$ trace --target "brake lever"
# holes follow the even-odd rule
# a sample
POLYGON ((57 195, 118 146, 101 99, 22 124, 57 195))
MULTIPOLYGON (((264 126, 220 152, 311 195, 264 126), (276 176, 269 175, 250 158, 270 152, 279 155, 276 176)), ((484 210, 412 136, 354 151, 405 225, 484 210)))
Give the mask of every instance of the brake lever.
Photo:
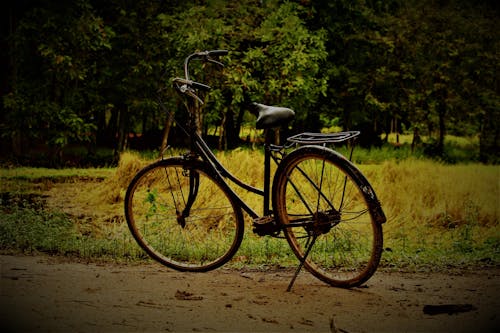
POLYGON ((225 66, 224 64, 216 60, 215 60, 209 56, 206 57, 208 58, 206 58, 208 62, 215 64, 223 69, 225 66))

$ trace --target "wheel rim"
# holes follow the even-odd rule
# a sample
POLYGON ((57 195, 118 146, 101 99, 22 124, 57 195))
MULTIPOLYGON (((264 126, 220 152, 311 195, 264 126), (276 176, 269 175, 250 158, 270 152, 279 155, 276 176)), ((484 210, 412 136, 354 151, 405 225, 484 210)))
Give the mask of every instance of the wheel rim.
POLYGON ((296 255, 302 258, 314 233, 318 236, 315 243, 308 256, 305 267, 319 278, 333 285, 344 287, 357 285, 367 280, 373 273, 377 267, 380 255, 381 237, 378 226, 374 223, 363 193, 347 172, 328 159, 321 155, 309 156, 297 159, 289 165, 285 172, 288 176, 286 181, 282 182, 279 194, 284 202, 281 206, 279 215, 283 223, 289 226, 284 229, 286 237, 296 255), (289 227, 297 221, 306 225, 302 227, 289 227), (323 194, 319 195, 320 189, 323 194))
POLYGON ((218 267, 230 259, 238 247, 241 241, 240 219, 239 212, 219 184, 205 173, 198 170, 189 170, 181 165, 170 165, 166 166, 158 166, 147 171, 135 183, 128 198, 128 205, 127 214, 129 225, 134 236, 143 249, 147 251, 150 256, 168 266, 182 270, 206 270, 218 267), (196 185, 193 190, 193 178, 197 178, 196 185), (196 194, 190 200, 190 192, 196 194))

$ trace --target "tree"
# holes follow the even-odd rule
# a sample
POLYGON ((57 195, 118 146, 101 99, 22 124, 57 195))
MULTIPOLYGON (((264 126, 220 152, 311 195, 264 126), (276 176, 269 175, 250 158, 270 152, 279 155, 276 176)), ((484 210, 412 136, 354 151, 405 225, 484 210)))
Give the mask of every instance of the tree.
POLYGON ((195 1, 144 1, 115 0, 109 1, 82 0, 72 1, 48 0, 28 2, 14 29, 8 33, 9 65, 9 84, 3 97, 3 112, 0 118, 1 133, 16 154, 25 154, 27 144, 33 141, 57 147, 55 154, 71 142, 113 146, 118 152, 129 147, 128 138, 131 133, 155 139, 153 147, 160 143, 160 131, 175 138, 175 126, 165 109, 182 122, 186 116, 171 84, 172 78, 182 75, 182 61, 191 52, 212 49, 228 49, 231 53, 223 59, 227 67, 222 71, 208 64, 194 64, 192 74, 194 79, 211 85, 213 89, 204 97, 203 134, 210 135, 218 128, 220 148, 237 146, 242 123, 254 121, 246 112, 249 101, 288 106, 296 110, 297 119, 293 131, 319 131, 326 123, 363 131, 362 143, 369 145, 380 143, 381 134, 410 128, 435 138, 434 153, 445 157, 445 134, 480 135, 481 161, 496 161, 499 151, 497 118, 500 103, 498 83, 499 45, 498 6, 490 1, 449 0, 401 1, 341 0, 333 1, 269 1, 247 0, 229 3, 221 0, 195 1))
POLYGON ((327 81, 321 70, 327 55, 325 47, 326 37, 322 30, 315 32, 309 31, 300 16, 303 8, 291 3, 284 3, 277 8, 263 20, 259 27, 254 32, 254 45, 242 50, 241 57, 237 62, 231 63, 231 70, 227 74, 233 98, 233 104, 243 102, 248 95, 253 100, 276 105, 285 105, 296 110, 295 130, 301 130, 305 124, 315 125, 307 130, 320 130, 320 124, 309 121, 315 116, 314 111, 320 95, 326 93, 327 81))
POLYGON ((345 129, 362 129, 362 143, 368 145, 375 144, 380 141, 379 136, 392 112, 396 118, 397 114, 395 87, 397 73, 394 67, 395 47, 394 42, 387 34, 387 26, 394 21, 390 14, 397 8, 396 1, 385 2, 384 7, 381 2, 372 3, 363 1, 320 1, 311 3, 313 14, 308 22, 312 30, 326 28, 328 41, 326 45, 328 52, 326 71, 329 83, 326 95, 321 101, 321 107, 320 112, 327 118, 339 118, 341 126, 345 129))
POLYGON ((399 24, 392 26, 400 48, 405 50, 400 66, 404 75, 401 85, 405 97, 403 106, 412 126, 424 125, 430 135, 437 131, 437 138, 433 153, 439 156, 444 156, 444 138, 447 131, 459 135, 474 135, 480 131, 481 118, 486 115, 491 115, 499 101, 497 79, 495 75, 499 63, 498 52, 493 51, 499 49, 498 26, 496 20, 485 15, 486 8, 477 3, 472 4, 465 1, 453 1, 441 3, 430 1, 407 6, 399 14, 399 24))
POLYGON ((172 57, 172 46, 168 43, 169 32, 162 31, 160 14, 169 11, 170 6, 159 1, 136 1, 130 2, 117 0, 111 3, 99 4, 98 12, 109 22, 115 34, 111 42, 113 52, 106 57, 102 59, 102 90, 106 96, 105 102, 95 114, 100 120, 101 134, 100 138, 104 141, 116 141, 116 151, 119 152, 128 147, 128 137, 130 132, 137 133, 144 135, 151 131, 157 133, 164 122, 165 116, 157 106, 156 97, 157 92, 163 84, 162 78, 168 70, 169 62, 172 57), (105 122, 106 116, 110 120, 105 122))
POLYGON ((63 4, 48 2, 46 7, 31 8, 21 20, 17 28, 9 38, 10 49, 16 62, 11 68, 12 83, 10 92, 4 96, 4 105, 6 113, 2 131, 3 135, 11 138, 14 152, 21 155, 25 150, 27 144, 33 139, 45 141, 51 146, 56 148, 56 154, 72 140, 89 141, 95 128, 89 110, 93 101, 91 86, 92 77, 96 69, 97 60, 110 48, 109 42, 112 32, 104 26, 103 20, 94 15, 91 8, 86 1, 77 1, 71 4, 63 4))
POLYGON ((300 17, 302 7, 292 3, 267 2, 249 1, 228 4, 222 1, 214 1, 198 6, 193 6, 178 15, 161 16, 164 29, 179 28, 170 44, 175 47, 175 54, 181 59, 194 50, 213 49, 227 49, 231 52, 224 60, 228 68, 221 73, 216 69, 210 69, 206 66, 193 69, 193 76, 198 81, 211 83, 213 89, 207 97, 204 118, 206 125, 222 127, 223 147, 233 147, 238 144, 240 127, 250 100, 271 104, 283 104, 301 111, 298 115, 299 120, 304 120, 313 108, 318 96, 326 90, 326 79, 320 75, 320 66, 327 56, 324 45, 325 35, 320 31, 313 34, 309 31, 300 17))

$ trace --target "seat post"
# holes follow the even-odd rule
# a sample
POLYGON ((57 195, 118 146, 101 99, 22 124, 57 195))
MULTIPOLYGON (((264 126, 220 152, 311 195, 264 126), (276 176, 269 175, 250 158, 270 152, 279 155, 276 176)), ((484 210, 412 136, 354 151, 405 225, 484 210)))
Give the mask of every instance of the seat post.
POLYGON ((264 216, 270 215, 271 211, 269 202, 270 200, 270 171, 271 151, 270 146, 272 142, 274 137, 271 129, 265 129, 265 137, 264 154, 265 152, 264 161, 264 203, 263 207, 264 213, 263 211, 264 216))

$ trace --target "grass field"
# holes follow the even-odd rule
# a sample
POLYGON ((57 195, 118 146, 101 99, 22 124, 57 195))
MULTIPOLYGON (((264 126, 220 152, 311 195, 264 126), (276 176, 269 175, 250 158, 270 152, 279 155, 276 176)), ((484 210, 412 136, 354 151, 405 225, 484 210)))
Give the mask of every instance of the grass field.
MULTIPOLYGON (((381 266, 391 269, 418 270, 435 270, 500 264, 500 233, 499 218, 500 196, 500 167, 475 163, 451 165, 418 158, 407 157, 403 159, 391 159, 381 163, 358 165, 376 190, 388 219, 384 227, 384 252, 381 266)), ((123 217, 123 200, 126 187, 135 173, 149 161, 136 154, 124 153, 117 168, 97 169, 64 169, 60 170, 27 168, 1 169, 0 208, 0 250, 4 253, 27 252, 42 252, 76 256, 91 259, 134 260, 147 258, 132 238, 123 217)), ((296 265, 297 261, 284 240, 255 236, 251 231, 251 221, 247 216, 245 237, 242 246, 231 263, 235 267, 245 266, 296 265)), ((219 152, 218 157, 233 172, 252 185, 261 187, 263 156, 261 152, 248 149, 238 149, 230 152, 219 152)), ((257 212, 261 211, 261 198, 240 192, 257 212)))

